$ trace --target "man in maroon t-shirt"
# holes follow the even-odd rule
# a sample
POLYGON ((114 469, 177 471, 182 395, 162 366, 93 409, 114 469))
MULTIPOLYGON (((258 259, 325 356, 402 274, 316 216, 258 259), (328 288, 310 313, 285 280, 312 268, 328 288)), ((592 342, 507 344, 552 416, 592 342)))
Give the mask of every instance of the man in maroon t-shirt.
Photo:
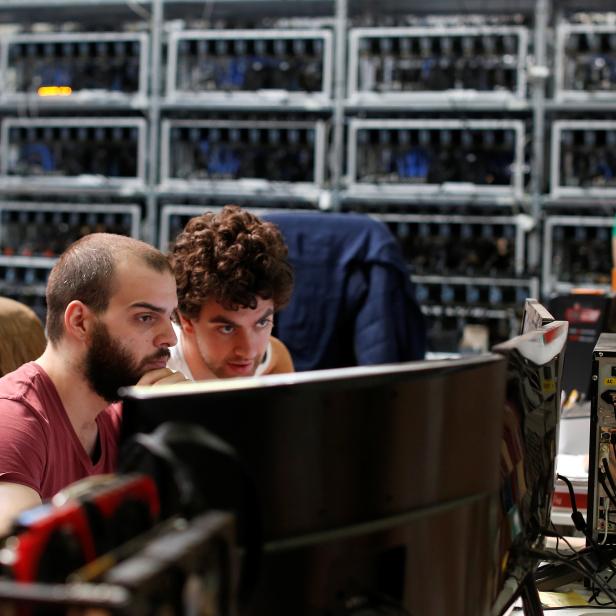
POLYGON ((170 318, 177 305, 175 278, 164 255, 150 245, 124 236, 97 233, 86 236, 69 247, 59 259, 50 274, 47 286, 47 346, 42 356, 0 379, 0 533, 7 529, 16 513, 41 502, 76 480, 94 474, 111 472, 115 469, 121 410, 117 391, 121 386, 180 382, 185 377, 166 368, 170 347, 177 343, 170 318))

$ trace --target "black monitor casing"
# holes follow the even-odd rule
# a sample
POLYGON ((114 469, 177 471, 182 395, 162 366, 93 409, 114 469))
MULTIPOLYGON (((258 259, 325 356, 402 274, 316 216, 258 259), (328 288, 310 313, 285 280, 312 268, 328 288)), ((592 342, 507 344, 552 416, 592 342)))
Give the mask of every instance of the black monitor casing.
MULTIPOLYGON (((321 371, 153 388, 129 388, 124 397, 123 441, 138 431, 149 432, 168 420, 196 422, 234 446, 252 473, 260 496, 264 523, 265 556, 255 600, 245 613, 295 616, 334 613, 355 597, 389 597, 413 614, 473 616, 489 615, 496 588, 496 517, 499 505, 500 468, 499 460, 507 362, 494 354, 474 358, 321 371)), ((202 482, 215 482, 216 467, 199 469, 202 482)))

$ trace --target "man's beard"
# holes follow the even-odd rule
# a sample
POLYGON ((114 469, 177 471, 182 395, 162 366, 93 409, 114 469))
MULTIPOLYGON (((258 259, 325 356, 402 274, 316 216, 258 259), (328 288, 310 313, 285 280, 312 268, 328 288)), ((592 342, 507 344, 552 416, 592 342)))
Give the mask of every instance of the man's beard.
POLYGON ((135 385, 147 370, 146 365, 161 358, 168 358, 170 354, 167 348, 163 348, 137 362, 127 349, 116 339, 111 336, 106 325, 99 321, 95 324, 92 334, 91 343, 85 358, 84 374, 94 392, 109 403, 120 400, 118 393, 118 388, 135 385))

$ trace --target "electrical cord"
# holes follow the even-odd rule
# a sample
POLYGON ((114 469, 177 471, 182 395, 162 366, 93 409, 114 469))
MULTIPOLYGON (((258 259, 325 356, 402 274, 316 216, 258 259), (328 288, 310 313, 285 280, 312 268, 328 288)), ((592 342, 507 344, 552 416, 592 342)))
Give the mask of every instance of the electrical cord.
MULTIPOLYGON (((541 529, 541 532, 546 536, 554 536, 557 540, 557 547, 558 549, 558 541, 561 540, 565 542, 571 550, 572 554, 567 554, 560 552, 557 548, 556 553, 561 559, 566 559, 570 562, 574 562, 585 559, 589 555, 595 553, 599 553, 599 559, 605 559, 605 552, 609 552, 607 548, 599 549, 595 546, 592 545, 581 549, 577 549, 561 534, 557 530, 541 529)), ((609 565, 614 566, 610 558, 609 565)), ((542 570, 541 566, 538 570, 542 570)))
POLYGON ((578 564, 567 558, 564 558, 553 553, 531 548, 528 550, 528 554, 546 561, 556 561, 565 565, 583 576, 588 578, 601 589, 612 602, 616 604, 616 595, 602 579, 597 575, 596 570, 593 571, 585 560, 580 560, 578 564))
POLYGON ((557 531, 553 523, 554 522, 550 522, 552 529, 541 529, 542 533, 547 536, 552 536, 556 537, 557 541, 556 548, 556 553, 557 553, 564 557, 569 556, 569 554, 561 553, 559 549, 559 541, 563 541, 571 551, 573 554, 577 554, 578 550, 568 541, 566 537, 557 531))
POLYGON ((609 529, 609 518, 610 502, 609 498, 605 506, 605 511, 604 518, 605 522, 604 535, 602 540, 599 545, 606 545, 609 529))
MULTIPOLYGON (((593 593, 588 600, 589 604, 592 600, 599 606, 603 606, 605 607, 614 605, 614 601, 605 602, 601 602, 598 598, 600 591, 599 589, 593 589, 593 593)), ((616 574, 616 572, 613 572, 605 582, 608 586, 609 584, 616 574)))
MULTIPOLYGON (((615 597, 608 589, 609 583, 616 574, 616 567, 611 557, 611 551, 603 546, 605 541, 600 545, 595 542, 589 532, 584 518, 577 508, 574 490, 569 479, 561 475, 556 476, 567 484, 571 500, 572 518, 577 529, 583 532, 589 541, 589 547, 576 551, 573 547, 555 528, 553 524, 554 530, 548 529, 542 529, 542 533, 547 536, 555 536, 557 540, 555 558, 550 558, 546 556, 545 561, 556 560, 579 572, 585 572, 584 576, 591 580, 593 593, 589 601, 597 601, 598 594, 602 591, 609 597, 610 602, 603 605, 613 605, 615 597), (558 550, 560 538, 566 543, 573 553, 571 556, 565 556, 558 550), (607 567, 611 568, 613 572, 605 583, 596 573, 607 567), (588 560, 591 555, 595 557, 595 563, 588 560)), ((605 490, 607 485, 604 477, 601 477, 605 490)), ((611 496, 608 489, 605 493, 611 496)), ((604 539, 607 539, 607 531, 604 539)))
POLYGON ((611 489, 608 485, 605 474, 603 470, 599 469, 598 472, 598 479, 606 495, 611 503, 616 507, 616 495, 612 494, 611 489))
POLYGON ((584 534, 590 543, 596 546, 596 543, 588 529, 586 522, 581 512, 578 510, 576 500, 575 494, 572 483, 566 476, 557 473, 557 478, 565 483, 569 492, 572 511, 571 518, 576 529, 584 534))

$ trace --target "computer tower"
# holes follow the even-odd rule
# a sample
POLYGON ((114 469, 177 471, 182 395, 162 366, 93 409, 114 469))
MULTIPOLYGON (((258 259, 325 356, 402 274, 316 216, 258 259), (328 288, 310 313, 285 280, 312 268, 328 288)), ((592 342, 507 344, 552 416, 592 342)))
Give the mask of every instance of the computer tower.
POLYGON ((591 381, 591 407, 590 428, 587 530, 594 540, 609 543, 616 543, 616 359, 616 333, 601 333, 593 351, 591 381))

